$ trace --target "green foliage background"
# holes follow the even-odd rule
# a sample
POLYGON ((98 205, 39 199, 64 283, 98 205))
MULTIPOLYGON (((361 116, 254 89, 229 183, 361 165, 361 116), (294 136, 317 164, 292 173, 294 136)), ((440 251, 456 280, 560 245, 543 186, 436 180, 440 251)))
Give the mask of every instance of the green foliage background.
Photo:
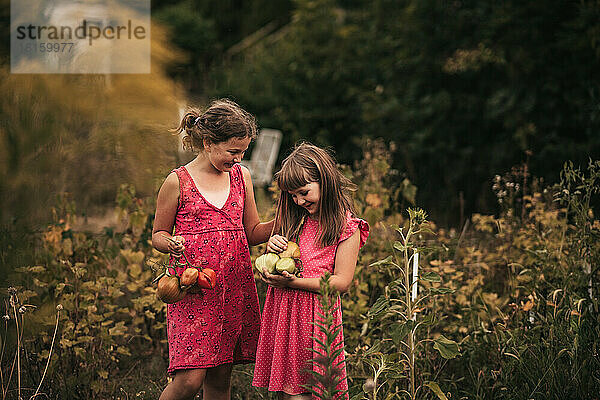
POLYGON ((341 160, 347 162, 358 158, 360 138, 367 136, 396 141, 401 153, 394 167, 406 172, 420 189, 418 199, 442 223, 457 223, 462 206, 463 216, 475 211, 492 211, 494 204, 487 182, 498 171, 503 171, 524 160, 529 150, 529 165, 536 175, 553 182, 564 161, 568 159, 580 164, 600 154, 599 73, 600 7, 596 1, 571 2, 507 1, 349 1, 316 0, 295 2, 290 24, 237 56, 230 64, 214 67, 209 94, 233 95, 255 112, 263 125, 282 128, 285 134, 284 149, 301 138, 335 148, 341 160), (442 192, 445 199, 443 205, 437 200, 442 192))
MULTIPOLYGON (((544 186, 534 179, 525 195, 522 176, 512 172, 496 178, 495 189, 503 209, 499 216, 474 214, 461 232, 439 228, 433 222, 410 242, 421 254, 419 292, 430 295, 415 307, 417 327, 394 317, 395 311, 403 312, 402 273, 385 261, 398 248, 397 235, 390 225, 407 226, 409 221, 393 202, 381 202, 389 196, 391 154, 382 141, 370 142, 364 156, 366 168, 347 169, 362 189, 356 198, 359 211, 371 224, 370 238, 360 254, 354 283, 342 300, 350 394, 353 399, 376 398, 405 399, 410 370, 401 361, 406 332, 414 327, 416 340, 423 342, 415 354, 415 385, 421 387, 415 398, 431 399, 441 394, 466 399, 592 399, 600 388, 600 361, 597 356, 600 334, 598 294, 600 250, 600 223, 589 204, 600 192, 600 162, 591 163, 584 171, 566 164, 559 185, 544 186), (370 388, 377 375, 378 397, 370 388)), ((9 399, 16 398, 18 388, 14 363, 17 332, 21 331, 21 394, 29 397, 40 380, 46 362, 52 354, 42 390, 49 398, 156 398, 166 384, 165 305, 157 300, 151 281, 167 258, 150 247, 154 198, 139 198, 132 186, 123 185, 115 201, 122 225, 95 233, 76 229, 79 218, 75 203, 65 198, 54 208, 55 220, 41 231, 27 237, 35 245, 34 262, 6 276, 8 283, 16 288, 16 296, 3 288, 4 302, 3 359, 3 387, 9 399), (58 336, 53 348, 51 344, 59 303, 58 336)), ((256 399, 268 397, 265 391, 251 388, 252 365, 235 368, 232 392, 234 399, 256 399)), ((266 287, 257 277, 260 298, 264 298, 266 287)), ((253 258, 261 254, 263 245, 253 248, 253 258)))

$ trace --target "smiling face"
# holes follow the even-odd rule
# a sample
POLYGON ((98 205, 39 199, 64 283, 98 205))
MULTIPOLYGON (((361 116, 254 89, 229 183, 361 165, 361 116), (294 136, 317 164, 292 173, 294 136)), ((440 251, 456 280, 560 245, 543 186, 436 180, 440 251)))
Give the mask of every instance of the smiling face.
POLYGON ((308 213, 312 216, 318 215, 319 208, 320 194, 320 186, 318 182, 311 182, 294 190, 290 190, 289 192, 295 204, 306 209, 308 213))
POLYGON ((229 172, 235 163, 240 163, 251 141, 250 136, 245 138, 232 138, 224 142, 214 143, 205 143, 204 150, 214 168, 223 172, 229 172))

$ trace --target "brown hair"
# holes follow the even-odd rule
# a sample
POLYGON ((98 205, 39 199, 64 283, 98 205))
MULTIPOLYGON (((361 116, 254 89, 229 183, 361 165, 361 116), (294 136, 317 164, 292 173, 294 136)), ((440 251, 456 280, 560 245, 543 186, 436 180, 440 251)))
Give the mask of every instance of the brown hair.
POLYGON ((334 157, 327 151, 311 144, 303 142, 297 145, 289 156, 284 159, 281 170, 275 174, 278 185, 281 191, 278 205, 276 226, 278 226, 282 234, 291 240, 297 241, 304 219, 309 214, 306 210, 295 203, 289 191, 295 190, 311 182, 317 182, 320 186, 319 214, 318 218, 320 229, 318 240, 319 244, 323 247, 335 244, 339 238, 345 226, 347 211, 355 213, 351 192, 356 190, 356 186, 338 170, 334 157))
POLYGON ((184 132, 183 143, 184 148, 194 151, 199 151, 203 149, 203 141, 208 140, 213 143, 217 143, 224 142, 232 138, 251 138, 253 141, 257 135, 257 124, 254 116, 244 110, 236 103, 228 99, 220 99, 212 102, 204 112, 201 112, 197 109, 190 109, 183 117, 178 128, 174 130, 177 134, 184 132))

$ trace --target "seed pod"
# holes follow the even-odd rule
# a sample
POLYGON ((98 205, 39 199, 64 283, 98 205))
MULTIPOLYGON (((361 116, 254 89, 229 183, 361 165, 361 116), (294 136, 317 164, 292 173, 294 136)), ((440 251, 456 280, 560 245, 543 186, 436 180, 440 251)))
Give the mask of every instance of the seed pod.
POLYGON ((290 274, 294 274, 296 271, 296 267, 295 262, 292 258, 288 257, 284 257, 286 258, 281 258, 276 264, 276 269, 278 273, 288 272, 290 274))
POLYGON ((263 271, 272 274, 275 272, 275 266, 278 261, 280 257, 274 253, 266 253, 257 258, 255 262, 255 267, 258 271, 262 273, 263 271))
POLYGON ((300 258, 301 255, 299 247, 297 243, 290 241, 288 241, 286 250, 282 251, 284 252, 279 253, 279 257, 282 258, 300 258))
POLYGON ((197 268, 190 267, 185 269, 181 276, 180 281, 181 285, 186 286, 190 286, 196 283, 199 273, 197 268))
POLYGON ((180 285, 179 278, 175 276, 164 275, 158 282, 157 295, 160 300, 168 304, 176 303, 181 300, 185 296, 185 292, 181 290, 180 285))

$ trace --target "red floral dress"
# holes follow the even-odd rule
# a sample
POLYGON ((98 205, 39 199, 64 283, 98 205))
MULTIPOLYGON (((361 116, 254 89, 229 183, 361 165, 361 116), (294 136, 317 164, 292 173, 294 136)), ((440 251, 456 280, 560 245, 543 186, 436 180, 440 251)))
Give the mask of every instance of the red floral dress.
MULTIPOLYGON (((318 293, 288 288, 279 288, 269 287, 263 310, 260 336, 254 373, 253 386, 266 387, 270 391, 281 391, 291 395, 309 392, 300 385, 309 385, 311 365, 310 360, 315 356, 311 349, 317 349, 312 338, 322 336, 313 323, 317 318, 317 312, 320 308, 318 293)), ((339 243, 347 239, 358 229, 360 230, 360 247, 364 246, 369 233, 369 227, 366 221, 353 217, 348 213, 345 228, 338 242, 334 245, 321 248, 316 242, 319 232, 318 221, 306 218, 299 239, 304 278, 320 277, 326 272, 334 273, 335 256, 339 243)), ((343 378, 338 388, 344 390, 348 388, 344 356, 343 351, 334 364, 340 363, 340 372, 343 378)), ((342 323, 341 307, 337 309, 333 319, 336 325, 342 323)), ((335 342, 343 344, 343 330, 335 342)), ((340 305, 339 297, 337 304, 340 305)))
MULTIPOLYGON (((197 189, 187 169, 183 166, 174 170, 179 179, 180 189, 179 202, 175 219, 175 234, 185 237, 185 253, 191 264, 211 268, 216 272, 217 280, 216 287, 211 290, 203 290, 198 294, 188 294, 181 301, 167 306, 167 332, 169 348, 169 374, 179 369, 208 368, 227 363, 243 363, 254 362, 260 327, 260 318, 257 292, 252 270, 248 244, 242 222, 245 196, 244 180, 240 166, 235 164, 230 173, 230 191, 229 196, 222 208, 218 208, 207 201, 197 189)), ((177 268, 177 273, 181 274, 184 268, 177 268)))

